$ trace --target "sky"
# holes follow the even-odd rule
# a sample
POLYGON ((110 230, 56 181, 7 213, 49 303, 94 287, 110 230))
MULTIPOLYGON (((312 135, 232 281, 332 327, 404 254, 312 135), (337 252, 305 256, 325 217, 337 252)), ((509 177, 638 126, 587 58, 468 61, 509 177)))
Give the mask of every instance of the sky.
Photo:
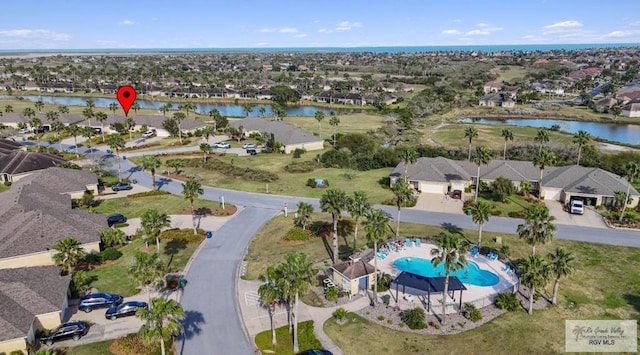
POLYGON ((184 0, 178 1, 156 0, 111 0, 106 2, 69 0, 9 0, 0 4, 0 50, 25 49, 178 48, 259 48, 309 47, 435 46, 460 45, 619 43, 640 43, 640 0, 519 0, 515 1, 451 0, 440 1, 428 0, 262 0, 184 0))

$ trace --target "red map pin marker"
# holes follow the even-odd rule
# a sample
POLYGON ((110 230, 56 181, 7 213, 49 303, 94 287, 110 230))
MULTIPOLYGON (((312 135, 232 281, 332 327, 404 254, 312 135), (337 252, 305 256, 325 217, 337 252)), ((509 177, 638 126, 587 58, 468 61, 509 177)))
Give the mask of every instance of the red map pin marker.
POLYGON ((128 114, 129 110, 134 102, 136 98, 136 93, 135 89, 131 86, 120 86, 117 92, 117 99, 123 109, 126 117, 128 114))

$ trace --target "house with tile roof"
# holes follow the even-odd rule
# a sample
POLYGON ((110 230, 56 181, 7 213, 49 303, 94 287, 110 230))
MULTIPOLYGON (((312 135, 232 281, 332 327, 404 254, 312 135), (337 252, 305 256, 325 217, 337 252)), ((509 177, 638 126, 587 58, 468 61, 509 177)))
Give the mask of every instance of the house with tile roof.
POLYGON ((301 129, 295 126, 278 121, 270 121, 257 117, 247 117, 247 118, 230 123, 230 126, 237 129, 241 129, 246 136, 254 133, 258 133, 264 137, 270 134, 274 134, 274 139, 283 144, 284 153, 288 154, 292 152, 296 149, 304 149, 308 151, 317 150, 322 150, 324 142, 320 137, 316 136, 310 132, 301 129))

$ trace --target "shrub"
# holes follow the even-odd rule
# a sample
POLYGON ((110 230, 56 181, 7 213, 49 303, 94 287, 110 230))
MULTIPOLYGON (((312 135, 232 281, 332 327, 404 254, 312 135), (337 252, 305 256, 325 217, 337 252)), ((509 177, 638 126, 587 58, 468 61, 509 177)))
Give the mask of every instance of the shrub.
POLYGON ((122 252, 112 247, 109 247, 99 253, 98 254, 98 255, 102 261, 111 260, 115 260, 119 259, 122 255, 122 252))
POLYGON ((113 346, 120 354, 130 355, 145 354, 155 354, 160 352, 160 346, 157 341, 150 342, 146 341, 143 337, 137 334, 130 334, 126 336, 115 339, 113 346))
POLYGON ((345 319, 348 313, 344 308, 341 307, 339 308, 332 313, 333 317, 341 321, 345 319))
POLYGON ((286 172, 293 173, 306 173, 311 172, 317 169, 320 166, 314 161, 304 161, 302 162, 293 162, 285 166, 284 169, 286 172))
POLYGON ((12 182, 10 181, 4 181, 4 185, 7 186, 11 186, 12 184, 12 182))
POLYGON ((393 325, 393 322, 390 318, 389 320, 388 318, 387 323, 391 325, 392 323, 393 325))
POLYGON ((381 321, 384 321, 385 319, 385 317, 381 315, 376 318, 381 321))
POLYGON ((495 302, 496 307, 500 309, 504 309, 508 311, 517 311, 520 307, 520 302, 517 298, 516 294, 509 292, 498 293, 495 302))
POLYGON ((148 191, 132 194, 126 196, 127 199, 132 199, 145 197, 163 195, 169 194, 170 193, 164 190, 151 190, 149 191, 148 191))
POLYGON ((378 279, 377 281, 378 285, 378 291, 381 292, 387 291, 390 287, 392 280, 392 276, 386 273, 382 273, 378 279))
POLYGON ((401 314, 401 318, 404 323, 411 329, 424 329, 426 326, 424 309, 420 308, 415 308, 403 311, 401 314))
POLYGON ((302 154, 306 153, 306 149, 300 148, 296 148, 293 153, 293 158, 300 158, 302 154))
POLYGON ((524 218, 524 211, 509 211, 507 215, 512 218, 517 218, 521 219, 524 218))
POLYGON ((24 355, 24 352, 21 350, 14 350, 10 352, 9 355, 24 355))
POLYGON ((333 302, 337 302, 339 295, 340 294, 338 288, 333 286, 328 286, 330 287, 325 288, 325 297, 328 301, 333 302))
POLYGON ((471 321, 476 322, 482 319, 482 312, 478 309, 473 304, 469 303, 465 303, 464 305, 465 309, 468 313, 468 317, 471 321))
POLYGON ((287 232, 282 238, 283 240, 288 241, 305 241, 309 240, 311 236, 311 232, 308 230, 304 230, 300 227, 292 227, 287 232))
POLYGON ((193 229, 188 228, 182 229, 175 228, 164 231, 160 234, 160 239, 169 240, 186 243, 198 243, 202 241, 203 231, 198 230, 198 234, 194 235, 193 233, 193 229))
POLYGON ((84 261, 89 264, 98 264, 102 262, 100 255, 96 253, 90 253, 85 255, 84 261))
POLYGON ((499 253, 502 257, 503 258, 509 258, 510 254, 510 249, 509 245, 505 244, 503 244, 500 248, 499 253))

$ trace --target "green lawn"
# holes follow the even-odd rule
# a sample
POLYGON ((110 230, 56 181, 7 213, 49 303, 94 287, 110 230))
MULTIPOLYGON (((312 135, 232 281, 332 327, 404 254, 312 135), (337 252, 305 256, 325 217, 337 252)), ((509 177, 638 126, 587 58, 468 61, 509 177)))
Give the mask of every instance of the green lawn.
POLYGON ((491 70, 492 73, 498 75, 497 81, 500 81, 512 83, 522 80, 528 73, 527 69, 521 66, 497 66, 491 70))
MULTIPOLYGON (((176 195, 169 194, 163 195, 134 198, 120 198, 101 200, 98 206, 92 208, 93 212, 107 215, 114 213, 122 213, 128 218, 135 218, 140 217, 146 211, 150 209, 156 209, 170 215, 174 214, 191 213, 189 201, 182 197, 176 195)), ((197 208, 206 208, 214 210, 222 207, 219 202, 197 199, 193 205, 197 208)), ((230 204, 225 204, 226 208, 230 204)))
POLYGON ((101 354, 99 355, 108 354, 113 354, 109 350, 109 348, 114 341, 113 339, 89 344, 74 346, 67 349, 66 355, 94 355, 101 354))
MULTIPOLYGON (((357 113, 353 114, 338 115, 340 122, 335 128, 336 133, 341 133, 345 134, 352 133, 366 133, 371 130, 374 130, 382 126, 386 119, 384 116, 373 113, 357 113)), ((334 127, 329 124, 330 115, 325 115, 325 119, 320 124, 319 130, 318 121, 313 117, 284 117, 283 122, 291 124, 320 136, 325 139, 331 138, 334 127)))
POLYGON ((527 209, 533 205, 526 201, 522 196, 515 194, 507 198, 507 202, 498 202, 492 194, 483 194, 478 195, 478 200, 484 201, 488 203, 492 206, 492 210, 497 212, 499 216, 509 217, 509 213, 519 213, 527 209))
MULTIPOLYGON (((125 297, 138 293, 137 287, 139 286, 130 276, 128 271, 130 267, 134 262, 134 256, 137 251, 156 252, 155 246, 151 243, 149 248, 146 248, 140 238, 136 238, 129 244, 119 248, 123 255, 119 259, 104 266, 99 266, 87 271, 88 276, 91 281, 90 286, 96 288, 101 291, 119 294, 125 297)), ((166 264, 168 272, 175 272, 182 271, 195 251, 198 247, 200 243, 185 243, 163 239, 161 234, 160 249, 160 257, 166 264)), ((193 233, 190 230, 185 233, 193 233)))
POLYGON ((9 186, 8 186, 2 183, 1 185, 0 183, 0 192, 2 192, 6 191, 11 187, 9 186))
MULTIPOLYGON (((276 329, 277 346, 272 345, 272 335, 271 330, 264 331, 256 335, 255 342, 258 348, 264 354, 294 355, 293 348, 293 338, 287 327, 289 326, 284 326, 276 329)), ((313 349, 322 349, 322 346, 320 342, 313 333, 314 325, 313 321, 306 321, 298 323, 298 338, 299 350, 302 351, 313 349)))

